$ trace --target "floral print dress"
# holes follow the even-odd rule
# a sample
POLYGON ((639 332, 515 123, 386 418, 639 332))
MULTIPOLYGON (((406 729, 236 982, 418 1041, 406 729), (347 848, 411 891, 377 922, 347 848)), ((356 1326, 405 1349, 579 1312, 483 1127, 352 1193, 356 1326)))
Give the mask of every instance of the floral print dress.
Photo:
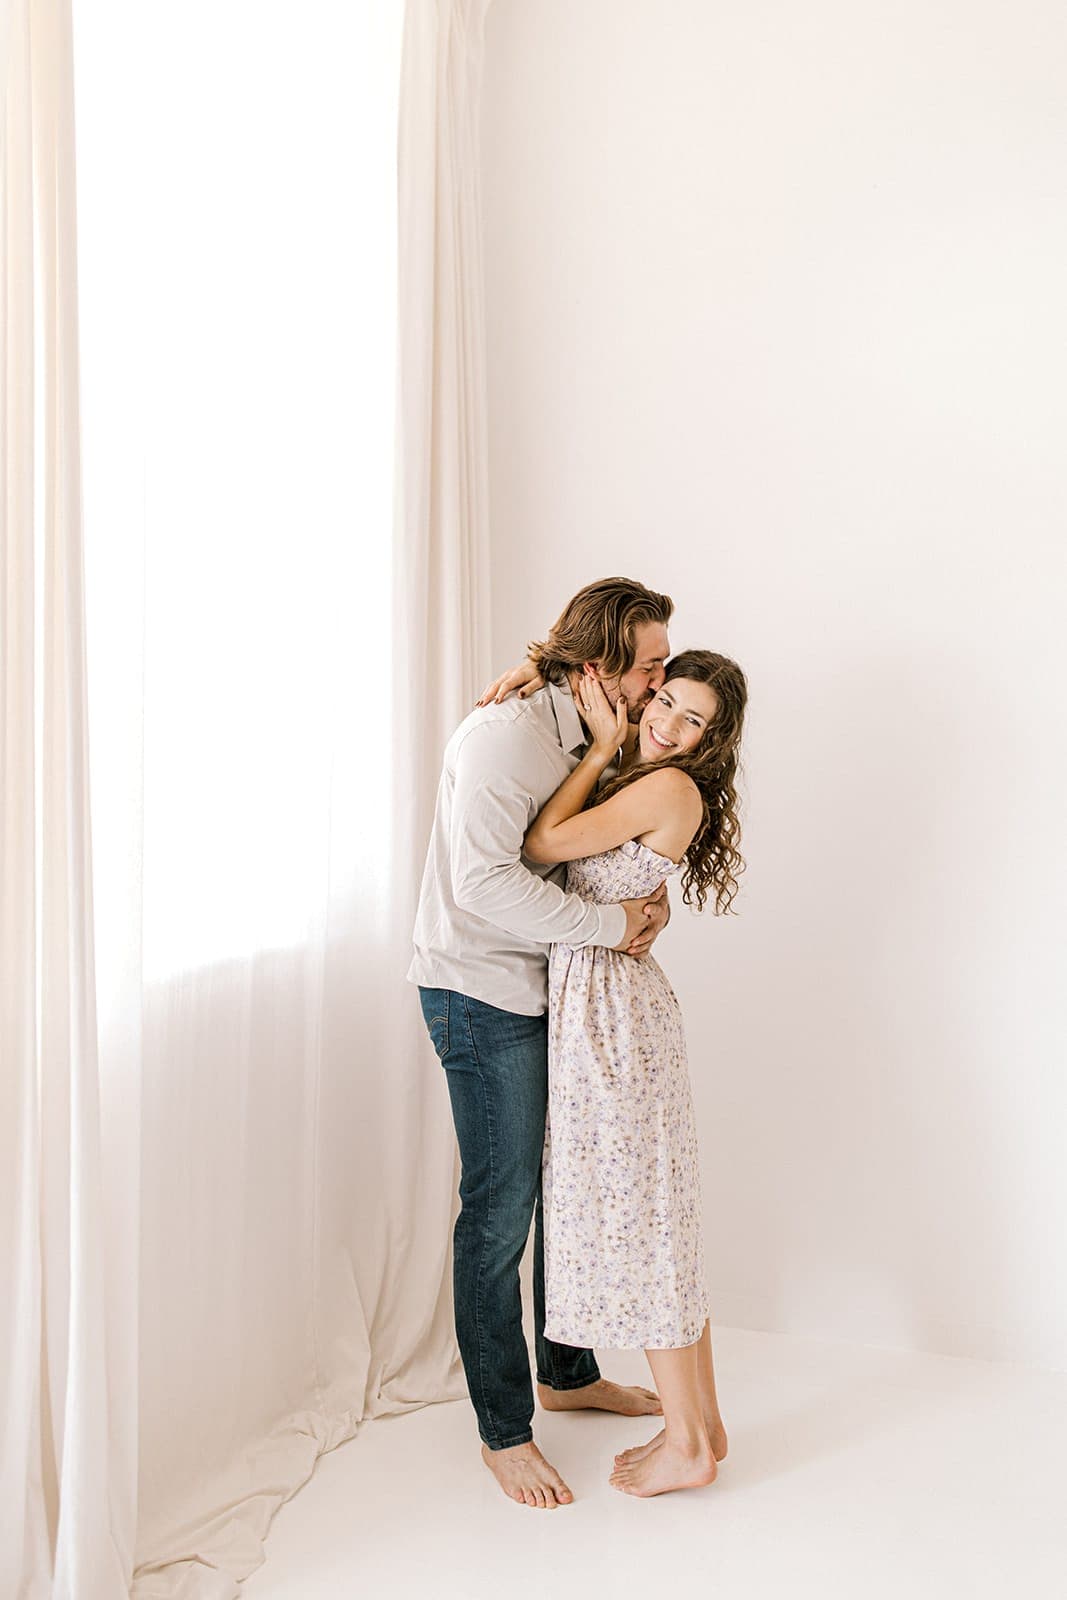
MULTIPOLYGON (((549 968, 549 1107, 544 1159, 545 1335, 553 1341, 582 1347, 677 1348, 697 1341, 708 1316, 703 1254, 699 1162, 681 1012, 665 974, 652 956, 638 960, 604 947, 573 948, 559 943, 551 948, 549 968)), ((645 845, 633 840, 600 855, 570 862, 567 889, 599 904, 651 894, 678 867, 645 845)))

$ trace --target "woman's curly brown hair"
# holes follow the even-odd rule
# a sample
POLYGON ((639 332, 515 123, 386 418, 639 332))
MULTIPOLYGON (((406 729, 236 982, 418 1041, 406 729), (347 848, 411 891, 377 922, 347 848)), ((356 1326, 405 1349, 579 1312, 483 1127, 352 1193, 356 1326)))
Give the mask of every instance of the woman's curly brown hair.
MULTIPOLYGON (((671 765, 687 773, 697 785, 703 804, 703 820, 685 854, 682 883, 684 903, 693 904, 694 891, 698 911, 703 909, 710 889, 714 889, 715 915, 729 912, 745 865, 738 849, 740 830, 735 782, 739 763, 739 749, 748 685, 742 670, 733 660, 708 651, 692 650, 675 655, 666 666, 665 682, 677 678, 705 684, 715 692, 719 709, 695 749, 676 758, 653 763, 656 769, 671 765)), ((598 804, 648 772, 651 764, 638 761, 598 792, 592 803, 598 804)))

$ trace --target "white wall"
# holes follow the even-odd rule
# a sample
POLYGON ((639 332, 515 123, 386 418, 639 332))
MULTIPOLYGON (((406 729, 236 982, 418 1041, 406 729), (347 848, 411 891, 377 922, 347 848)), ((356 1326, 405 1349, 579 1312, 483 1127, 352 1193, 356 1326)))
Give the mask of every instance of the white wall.
POLYGON ((676 597, 672 642, 732 652, 751 676, 746 847, 750 865, 736 919, 676 917, 660 948, 686 1011, 701 1126, 712 1283, 718 1320, 987 1357, 1067 1365, 1064 989, 1064 594, 1067 95, 1067 14, 1057 0, 898 0, 894 3, 678 0, 496 0, 489 17, 484 135, 496 659, 507 664, 582 582, 628 572, 676 597))

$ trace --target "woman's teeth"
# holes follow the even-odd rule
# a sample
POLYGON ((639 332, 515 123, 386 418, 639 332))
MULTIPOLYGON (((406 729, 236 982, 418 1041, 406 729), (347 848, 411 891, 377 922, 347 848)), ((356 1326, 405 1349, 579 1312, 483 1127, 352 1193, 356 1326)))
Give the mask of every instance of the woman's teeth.
POLYGON ((653 728, 650 725, 649 730, 650 739, 657 748, 666 750, 674 747, 673 742, 665 741, 656 734, 653 728))

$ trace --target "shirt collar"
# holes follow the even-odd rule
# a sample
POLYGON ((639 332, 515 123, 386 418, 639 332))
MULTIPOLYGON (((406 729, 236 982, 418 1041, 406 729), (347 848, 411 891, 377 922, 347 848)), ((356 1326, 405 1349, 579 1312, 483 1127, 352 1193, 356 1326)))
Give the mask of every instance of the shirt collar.
POLYGON ((566 754, 586 746, 589 736, 579 717, 569 686, 550 683, 549 688, 561 745, 566 754))

